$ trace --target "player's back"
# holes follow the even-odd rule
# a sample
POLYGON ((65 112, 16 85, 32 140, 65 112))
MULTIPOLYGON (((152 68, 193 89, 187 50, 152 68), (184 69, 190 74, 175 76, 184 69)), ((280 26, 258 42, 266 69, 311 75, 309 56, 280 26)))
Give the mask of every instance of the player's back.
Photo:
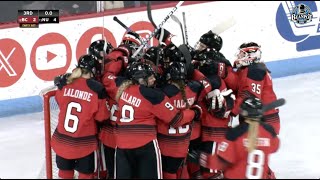
MULTIPOLYGON (((159 90, 153 88, 149 88, 143 85, 132 85, 124 90, 119 99, 118 104, 119 117, 117 121, 116 134, 116 138, 117 146, 121 148, 133 148, 140 147, 146 144, 156 138, 156 122, 154 112, 161 110, 155 106, 160 104, 164 98, 164 94, 159 90)), ((165 116, 167 114, 162 114, 165 116)))
MULTIPOLYGON (((91 151, 95 148, 97 144, 97 140, 96 136, 97 132, 97 128, 95 120, 95 117, 99 109, 99 99, 103 99, 106 94, 102 93, 103 86, 98 82, 92 79, 78 78, 72 83, 64 86, 61 90, 57 90, 55 97, 60 109, 59 118, 59 122, 56 130, 53 135, 53 148, 62 155, 66 154, 70 158, 73 153, 78 154, 74 156, 79 156, 79 154, 85 154, 91 151), (65 147, 71 147, 69 149, 65 147)), ((108 118, 107 116, 103 116, 104 117, 108 118)))
MULTIPOLYGON (((177 128, 174 128, 165 123, 161 121, 157 121, 157 129, 158 135, 157 135, 161 152, 164 156, 179 157, 184 157, 186 156, 192 131, 194 130, 193 125, 195 123, 189 123, 184 125, 177 128)), ((172 84, 167 84, 161 89, 169 98, 172 104, 178 109, 187 109, 187 103, 189 104, 189 107, 195 103, 202 88, 201 84, 196 81, 191 81, 186 84, 185 89, 185 95, 187 102, 186 103, 181 92, 178 87, 172 84)), ((199 131, 198 134, 200 134, 200 129, 195 129, 199 131)))
MULTIPOLYGON (((237 73, 239 77, 240 88, 238 92, 236 110, 238 108, 242 100, 240 99, 253 95, 261 99, 263 104, 268 104, 276 100, 277 97, 273 89, 273 85, 271 76, 265 64, 261 63, 256 63, 249 66, 239 69, 237 73)), ((277 133, 279 135, 280 125, 279 109, 273 109, 264 113, 264 122, 265 122, 273 126, 277 133)))
POLYGON ((229 130, 226 136, 226 140, 222 142, 219 146, 218 151, 218 155, 228 161, 232 163, 232 165, 224 171, 225 178, 234 179, 266 179, 268 174, 268 163, 269 155, 277 151, 279 147, 279 140, 274 130, 271 126, 264 123, 259 124, 256 147, 254 150, 248 153, 247 147, 249 143, 247 138, 248 136, 249 124, 244 123, 233 129, 229 130))

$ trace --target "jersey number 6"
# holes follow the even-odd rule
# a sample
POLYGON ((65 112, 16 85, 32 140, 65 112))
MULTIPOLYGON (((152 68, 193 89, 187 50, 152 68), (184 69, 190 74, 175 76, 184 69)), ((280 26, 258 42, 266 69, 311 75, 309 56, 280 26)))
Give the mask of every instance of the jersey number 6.
POLYGON ((64 127, 67 132, 73 133, 77 131, 78 126, 79 122, 79 118, 75 115, 71 114, 73 107, 77 112, 81 112, 82 108, 80 104, 75 102, 72 102, 68 104, 66 114, 65 116, 64 127), (70 127, 70 121, 73 121, 72 125, 70 127))

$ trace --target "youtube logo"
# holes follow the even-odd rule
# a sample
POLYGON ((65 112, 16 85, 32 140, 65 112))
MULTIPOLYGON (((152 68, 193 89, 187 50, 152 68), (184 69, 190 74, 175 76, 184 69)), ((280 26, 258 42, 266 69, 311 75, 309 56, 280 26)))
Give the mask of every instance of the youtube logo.
POLYGON ((32 49, 30 57, 31 65, 33 71, 38 78, 44 80, 48 81, 52 81, 55 76, 65 73, 68 69, 71 63, 72 57, 72 52, 71 47, 67 39, 62 35, 58 33, 49 33, 42 36, 37 40, 32 49))
POLYGON ((41 46, 36 49, 36 69, 39 70, 43 70, 56 69, 65 67, 67 63, 67 58, 66 60, 67 54, 66 48, 64 44, 52 44, 50 45, 45 45, 41 46))

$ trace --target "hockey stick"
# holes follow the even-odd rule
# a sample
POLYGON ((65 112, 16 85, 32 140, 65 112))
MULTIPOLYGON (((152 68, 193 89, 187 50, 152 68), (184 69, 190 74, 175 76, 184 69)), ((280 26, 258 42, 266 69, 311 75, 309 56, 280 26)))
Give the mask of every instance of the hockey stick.
POLYGON ((185 40, 187 45, 189 45, 188 40, 188 36, 186 22, 185 12, 182 12, 183 18, 184 29, 185 33, 184 32, 185 36, 185 40))
MULTIPOLYGON (((158 68, 159 64, 160 52, 158 52, 162 50, 160 50, 161 46, 161 43, 163 39, 164 33, 164 31, 162 27, 161 29, 160 36, 158 42, 158 50, 156 58, 156 75, 158 72, 158 68)), ((147 13, 149 21, 150 21, 155 28, 156 28, 156 26, 153 20, 151 10, 151 5, 149 1, 147 1, 147 13)))
MULTIPOLYGON (((103 23, 102 30, 102 39, 105 40, 104 50, 105 50, 107 45, 106 38, 104 36, 104 15, 105 17, 104 12, 105 12, 104 9, 104 2, 103 2, 99 1, 101 2, 97 2, 100 3, 100 11, 102 10, 101 5, 103 5, 103 15, 102 19, 103 23)), ((104 69, 105 57, 106 53, 107 52, 103 51, 103 56, 101 66, 101 75, 104 74, 104 69)))
POLYGON ((183 44, 178 47, 178 48, 182 53, 186 61, 186 66, 187 74, 188 76, 192 73, 189 71, 193 69, 190 68, 191 66, 192 57, 188 48, 186 44, 183 44))
POLYGON ((173 21, 174 21, 179 24, 181 31, 183 40, 183 44, 186 44, 185 34, 184 33, 183 26, 180 20, 174 15, 171 16, 171 17, 173 21))
POLYGON ((211 31, 219 35, 232 27, 236 24, 236 20, 233 16, 227 19, 222 22, 221 22, 212 28, 211 31))
MULTIPOLYGON (((233 16, 221 22, 212 28, 209 32, 210 32, 210 31, 215 33, 219 35, 221 34, 232 27, 236 24, 236 20, 233 16)), ((196 48, 197 44, 193 47, 196 48)))
POLYGON ((114 16, 113 20, 117 22, 119 24, 125 29, 126 29, 126 31, 130 32, 138 39, 142 42, 144 42, 144 41, 139 34, 134 31, 128 27, 121 21, 115 16, 114 16))
POLYGON ((263 112, 269 111, 270 110, 281 106, 285 104, 286 102, 284 98, 279 98, 281 99, 278 99, 268 104, 263 106, 262 111, 263 112))
POLYGON ((179 2, 169 13, 164 19, 158 26, 150 35, 142 44, 132 56, 132 58, 136 57, 140 51, 141 51, 143 47, 147 45, 147 44, 154 36, 163 26, 176 10, 182 5, 184 1, 179 1, 179 2))
POLYGON ((147 12, 148 18, 151 23, 154 27, 154 28, 158 28, 157 27, 154 21, 153 20, 151 10, 151 6, 150 1, 147 1, 147 12))

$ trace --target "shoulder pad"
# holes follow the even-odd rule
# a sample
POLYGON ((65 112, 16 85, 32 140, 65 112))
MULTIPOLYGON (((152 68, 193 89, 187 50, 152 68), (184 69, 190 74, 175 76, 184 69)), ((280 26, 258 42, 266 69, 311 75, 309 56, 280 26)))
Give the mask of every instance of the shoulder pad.
POLYGON ((212 89, 219 89, 222 83, 221 82, 221 78, 217 75, 210 75, 206 78, 208 78, 210 83, 212 87, 212 89))
POLYGON ((261 63, 258 63, 248 66, 248 72, 247 77, 253 80, 258 81, 262 81, 264 78, 267 72, 267 71, 266 67, 262 64, 261 63))
POLYGON ((170 98, 174 96, 180 92, 180 90, 175 86, 171 84, 168 84, 161 88, 161 90, 170 98))
POLYGON ((140 85, 139 89, 141 94, 143 97, 154 105, 159 104, 163 101, 165 97, 164 93, 160 90, 155 88, 151 88, 141 85, 140 85))
POLYGON ((187 84, 188 86, 193 92, 198 93, 202 90, 203 86, 202 85, 199 81, 189 81, 187 84))
POLYGON ((246 132, 247 132, 247 131, 249 127, 250 126, 246 123, 243 123, 236 127, 228 130, 226 134, 226 139, 231 141, 235 141, 235 140, 246 132))
POLYGON ((101 99, 103 99, 107 97, 107 94, 105 89, 103 85, 99 82, 93 79, 89 79, 86 81, 88 86, 90 89, 98 94, 98 98, 101 99))
POLYGON ((116 76, 115 82, 117 87, 119 87, 125 79, 126 80, 128 79, 126 77, 118 76, 117 78, 116 76))

